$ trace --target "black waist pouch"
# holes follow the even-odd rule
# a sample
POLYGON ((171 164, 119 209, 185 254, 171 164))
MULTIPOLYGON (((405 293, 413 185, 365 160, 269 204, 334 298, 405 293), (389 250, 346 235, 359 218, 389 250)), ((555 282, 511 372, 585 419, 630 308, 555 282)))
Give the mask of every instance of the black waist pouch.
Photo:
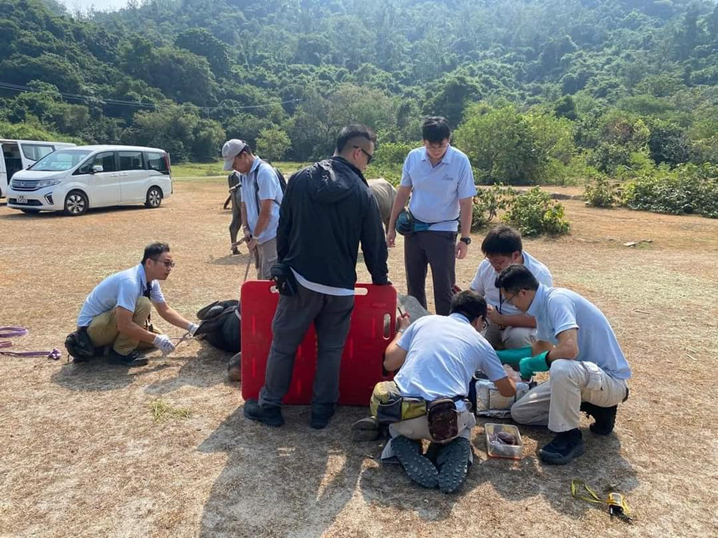
POLYGON ((272 266, 270 270, 271 278, 275 283, 279 293, 284 296, 293 296, 297 294, 298 284, 295 276, 291 269, 288 265, 281 263, 277 263, 272 266))

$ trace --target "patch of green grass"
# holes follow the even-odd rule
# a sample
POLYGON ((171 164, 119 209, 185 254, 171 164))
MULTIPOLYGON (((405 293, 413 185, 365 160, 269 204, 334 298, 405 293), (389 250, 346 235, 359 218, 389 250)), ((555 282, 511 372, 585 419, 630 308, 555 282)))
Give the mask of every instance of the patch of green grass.
MULTIPOLYGON (((230 173, 223 171, 223 161, 219 160, 211 163, 185 163, 172 165, 172 177, 177 180, 190 179, 206 178, 210 177, 214 178, 219 177, 225 178, 230 173)), ((288 179, 290 175, 308 164, 303 162, 276 162, 272 164, 280 169, 284 176, 288 179)))
POLYGON ((158 399, 150 402, 150 408, 154 421, 157 423, 165 422, 169 420, 180 420, 189 419, 191 415, 190 409, 172 406, 162 399, 158 399))

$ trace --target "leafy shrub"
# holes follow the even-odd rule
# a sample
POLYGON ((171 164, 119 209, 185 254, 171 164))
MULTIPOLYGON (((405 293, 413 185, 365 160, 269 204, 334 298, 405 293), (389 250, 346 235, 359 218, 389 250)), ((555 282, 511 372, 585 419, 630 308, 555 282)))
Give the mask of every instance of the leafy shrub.
POLYGON ((686 164, 679 166, 673 170, 664 165, 657 168, 655 173, 643 175, 626 183, 623 192, 622 203, 632 209, 643 210, 662 213, 681 214, 697 214, 712 218, 718 218, 718 165, 703 164, 703 165, 686 164))
POLYGON ((381 143, 376 149, 373 162, 378 166, 384 166, 395 165, 402 166, 409 152, 421 146, 421 142, 411 143, 390 143, 381 143))
POLYGON ((588 205, 595 207, 606 208, 612 208, 619 202, 618 193, 615 184, 611 183, 607 177, 598 173, 593 180, 587 181, 584 192, 584 197, 588 205))
POLYGON ((570 225, 565 216, 563 205, 553 200, 550 195, 535 187, 524 194, 508 191, 507 212, 503 215, 502 220, 513 225, 525 236, 534 236, 544 234, 557 235, 569 233, 570 225))
POLYGON ((384 178, 395 187, 398 188, 402 174, 402 165, 384 165, 372 163, 364 172, 364 175, 367 179, 384 178))
POLYGON ((476 232, 484 228, 496 217, 497 213, 500 209, 505 209, 507 205, 507 190, 497 185, 487 189, 479 189, 473 200, 471 232, 476 232))

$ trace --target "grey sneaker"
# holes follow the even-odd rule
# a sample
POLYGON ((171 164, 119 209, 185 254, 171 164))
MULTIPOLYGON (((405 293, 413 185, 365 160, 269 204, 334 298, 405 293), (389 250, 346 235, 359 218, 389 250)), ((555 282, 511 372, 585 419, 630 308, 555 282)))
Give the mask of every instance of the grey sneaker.
POLYGON ((436 459, 439 470, 439 488, 444 493, 452 493, 458 490, 464 482, 467 475, 471 452, 471 448, 469 440, 463 437, 458 437, 440 449, 436 459))
POLYGON ((436 488, 439 484, 439 474, 433 463, 426 457, 422 453, 422 447, 420 442, 414 441, 403 436, 399 436, 391 440, 393 450, 395 455, 411 480, 426 488, 436 488))

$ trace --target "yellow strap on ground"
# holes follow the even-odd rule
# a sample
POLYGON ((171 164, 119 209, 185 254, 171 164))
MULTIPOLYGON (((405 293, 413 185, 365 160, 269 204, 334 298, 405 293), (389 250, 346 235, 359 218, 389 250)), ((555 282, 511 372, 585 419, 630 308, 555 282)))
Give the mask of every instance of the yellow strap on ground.
POLYGON ((573 497, 594 504, 604 504, 608 506, 616 506, 620 507, 625 515, 630 517, 631 511, 626 502, 625 498, 622 494, 613 492, 609 494, 607 498, 603 499, 582 480, 574 479, 571 483, 571 493, 573 497), (589 496, 583 494, 582 491, 588 492, 589 496))

